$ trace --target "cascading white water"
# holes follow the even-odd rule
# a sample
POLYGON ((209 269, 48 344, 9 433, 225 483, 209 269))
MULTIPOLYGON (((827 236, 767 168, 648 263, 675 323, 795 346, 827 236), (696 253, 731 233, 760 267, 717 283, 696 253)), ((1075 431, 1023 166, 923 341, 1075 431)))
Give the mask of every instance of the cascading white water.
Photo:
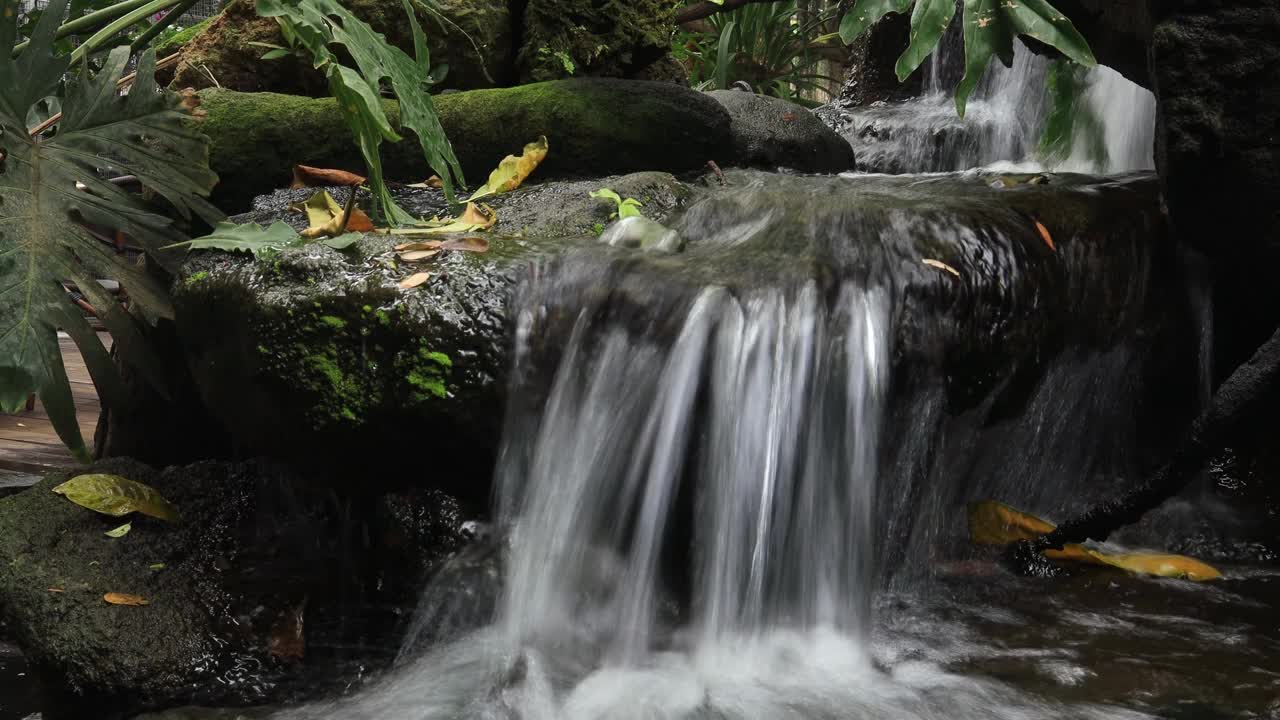
POLYGON ((1017 42, 1014 61, 1009 68, 994 60, 969 102, 965 119, 957 115, 945 69, 954 64, 963 50, 954 39, 944 40, 928 65, 922 97, 900 103, 881 103, 853 110, 842 117, 838 128, 853 145, 862 170, 897 173, 962 171, 978 167, 998 166, 1017 171, 1051 170, 1105 174, 1154 169, 1154 140, 1156 105, 1154 95, 1108 67, 1098 66, 1088 72, 1072 112, 1090 121, 1076 125, 1066 156, 1052 159, 1042 156, 1040 142, 1051 106, 1047 90, 1048 61, 1017 42))

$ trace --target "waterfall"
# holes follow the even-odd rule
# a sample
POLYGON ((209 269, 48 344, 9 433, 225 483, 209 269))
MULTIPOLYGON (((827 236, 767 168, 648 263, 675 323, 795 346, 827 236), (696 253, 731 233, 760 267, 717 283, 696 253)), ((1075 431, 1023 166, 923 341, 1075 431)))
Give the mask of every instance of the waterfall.
POLYGON ((1070 113, 1081 119, 1069 141, 1069 151, 1062 157, 1044 158, 1040 146, 1051 105, 1046 88, 1050 61, 1016 42, 1013 64, 1007 68, 994 59, 969 102, 965 119, 958 117, 951 94, 963 50, 957 32, 947 34, 926 69, 922 96, 901 103, 879 103, 827 116, 854 147, 861 170, 872 172, 903 173, 958 171, 993 166, 1014 171, 1066 171, 1105 174, 1154 169, 1154 139, 1156 108, 1155 95, 1103 65, 1088 71, 1070 113))
POLYGON ((1147 228, 1156 184, 1149 179, 1062 182, 1001 190, 975 175, 915 178, 786 176, 730 171, 729 187, 708 195, 669 223, 690 245, 677 257, 594 248, 536 266, 512 297, 513 346, 509 404, 498 467, 493 534, 445 565, 427 588, 398 667, 354 697, 279 712, 289 720, 695 720, 1124 717, 1110 706, 1046 703, 1032 694, 961 670, 972 641, 915 608, 933 595, 939 569, 966 558, 961 507, 979 497, 1057 513, 1088 502, 1132 470, 1136 411, 1149 391, 1146 347, 1164 336, 1166 310, 1147 228), (1052 251, 1024 215, 1029 202, 1065 208, 1052 251), (962 278, 920 262, 923 252, 955 263, 962 278), (1023 371, 990 370, 1022 357, 1023 371))

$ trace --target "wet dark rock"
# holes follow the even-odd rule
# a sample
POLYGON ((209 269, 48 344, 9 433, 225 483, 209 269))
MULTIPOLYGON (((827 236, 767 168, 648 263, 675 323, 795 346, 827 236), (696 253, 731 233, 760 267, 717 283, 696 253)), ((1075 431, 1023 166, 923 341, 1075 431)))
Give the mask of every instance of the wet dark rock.
MULTIPOLYGON (((394 239, 369 235, 348 253, 314 244, 288 249, 267 260, 220 253, 193 253, 175 287, 175 301, 189 365, 205 404, 244 447, 310 467, 346 486, 357 476, 362 487, 440 486, 479 502, 487 501, 492 460, 499 438, 510 326, 507 299, 513 286, 535 261, 581 245, 597 246, 595 235, 607 225, 614 204, 588 196, 602 186, 641 201, 650 217, 661 222, 690 195, 690 190, 668 174, 642 173, 590 181, 545 183, 491 199, 499 218, 485 254, 449 251, 421 266, 394 263, 394 239), (396 283, 420 269, 432 273, 430 281, 415 290, 401 291, 396 283)), ((297 223, 284 208, 310 191, 283 191, 261 199, 248 219, 263 222, 282 217, 297 223)), ((399 198, 409 211, 428 215, 439 212, 444 203, 439 191, 404 191, 399 198)))
POLYGON ((1280 64, 1280 7, 1268 0, 1229 3, 1195 1, 1171 4, 1155 28, 1153 55, 1160 114, 1156 157, 1173 226, 1181 238, 1202 250, 1213 262, 1216 274, 1215 325, 1219 348, 1214 363, 1220 379, 1251 355, 1280 322, 1280 290, 1271 273, 1280 259, 1280 90, 1274 71, 1280 64))
MULTIPOLYGON (((477 187, 503 159, 544 134, 549 140, 550 154, 537 171, 536 180, 575 177, 595 177, 642 171, 686 172, 703 168, 709 159, 731 166, 734 156, 729 114, 707 95, 671 84, 603 79, 574 79, 500 89, 453 93, 439 96, 435 102, 442 123, 469 182, 477 187)), ((289 185, 293 164, 340 168, 363 173, 363 162, 333 100, 269 94, 211 90, 200 93, 207 116, 202 129, 212 138, 211 165, 221 179, 212 199, 231 214, 246 208, 254 197, 289 185)), ((433 174, 424 161, 417 139, 410 134, 399 146, 383 146, 386 177, 414 184, 433 174)), ((398 124, 398 105, 390 101, 384 105, 393 124, 398 124)))
POLYGON ((729 111, 735 155, 739 162, 756 167, 783 167, 804 172, 835 173, 854 170, 856 166, 854 152, 848 143, 807 109, 781 99, 733 90, 718 90, 707 93, 729 111))
POLYGON ((418 575, 406 571, 413 562, 430 564, 461 546, 458 504, 438 496, 389 501, 384 510, 326 492, 304 489, 299 477, 266 462, 206 463, 158 471, 129 459, 99 462, 92 470, 122 474, 156 488, 182 512, 183 522, 174 526, 142 515, 131 517, 132 531, 117 539, 102 534, 126 521, 83 510, 50 490, 75 473, 55 472, 29 491, 0 501, 0 614, 46 690, 44 717, 110 720, 142 710, 188 704, 242 705, 299 698, 389 662, 416 597, 418 575), (102 599, 108 592, 135 594, 150 601, 146 607, 111 606, 102 599), (282 652, 282 632, 300 632, 302 644, 282 652))

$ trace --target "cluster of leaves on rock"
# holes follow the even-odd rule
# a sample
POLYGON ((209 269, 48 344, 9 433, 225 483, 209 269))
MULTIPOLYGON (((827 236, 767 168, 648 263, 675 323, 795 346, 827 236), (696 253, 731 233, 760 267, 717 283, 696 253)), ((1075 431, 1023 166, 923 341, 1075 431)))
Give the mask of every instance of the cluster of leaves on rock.
MULTIPOLYGON (((997 57, 1007 66, 1012 65, 1015 36, 1025 35, 1054 48, 1073 61, 1087 67, 1095 66, 1096 61, 1087 43, 1067 17, 1045 0, 964 0, 962 17, 965 52, 965 73, 955 91, 957 112, 963 117, 969 98, 993 57, 997 57)), ((956 0, 858 0, 841 21, 840 34, 845 41, 850 43, 886 15, 892 13, 904 13, 912 7, 910 45, 897 61, 896 72, 901 82, 911 75, 936 48, 956 13, 956 0)))

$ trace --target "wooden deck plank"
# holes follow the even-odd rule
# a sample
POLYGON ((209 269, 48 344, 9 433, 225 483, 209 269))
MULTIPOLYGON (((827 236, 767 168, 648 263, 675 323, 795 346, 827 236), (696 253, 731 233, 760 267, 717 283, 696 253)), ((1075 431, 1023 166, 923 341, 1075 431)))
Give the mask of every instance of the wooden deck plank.
MULTIPOLYGON (((52 469, 74 464, 75 460, 58 437, 41 403, 37 400, 34 409, 14 414, 0 414, 0 473, 42 473, 52 469)), ((97 420, 100 404, 81 355, 69 337, 60 336, 60 345, 77 412, 77 420, 87 444, 91 443, 97 420)), ((111 340, 105 335, 100 337, 109 349, 111 340)))

